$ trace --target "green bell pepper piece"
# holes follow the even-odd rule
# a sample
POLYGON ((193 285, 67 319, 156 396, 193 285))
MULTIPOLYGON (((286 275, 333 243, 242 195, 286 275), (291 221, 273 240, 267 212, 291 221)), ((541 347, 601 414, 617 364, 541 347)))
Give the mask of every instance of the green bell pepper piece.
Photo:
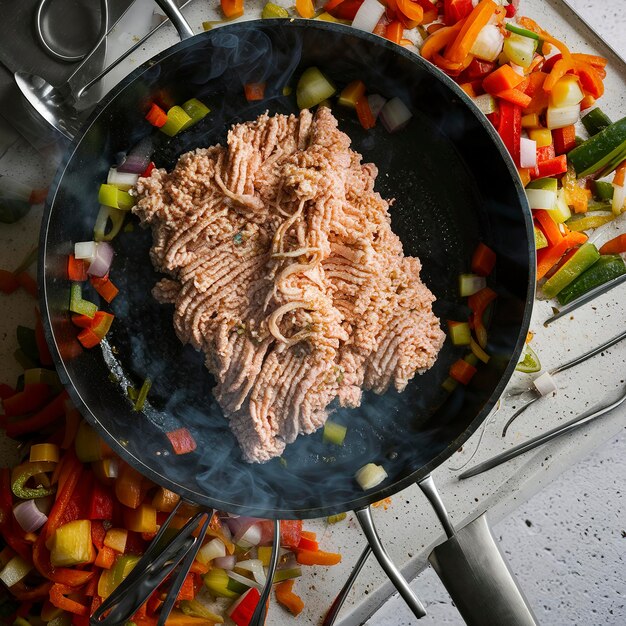
POLYGON ((563 289, 590 267, 599 259, 600 255, 597 249, 593 244, 585 243, 574 254, 553 276, 544 283, 542 290, 546 297, 551 298, 557 295, 563 289))
POLYGON ((15 496, 23 500, 38 498, 53 495, 56 491, 56 486, 41 486, 33 488, 25 486, 29 479, 40 474, 51 472, 55 469, 57 463, 43 462, 29 462, 23 463, 13 468, 11 479, 11 487, 15 496))
POLYGON ((612 124, 611 120, 600 108, 596 107, 590 111, 581 118, 582 123, 588 132, 590 136, 596 135, 599 132, 612 124))
POLYGON ((82 298, 82 284, 77 282, 72 284, 70 292, 70 303, 69 310, 75 313, 85 315, 88 317, 93 318, 98 309, 95 304, 82 298))
POLYGON ((626 264, 620 255, 602 255, 595 264, 594 264, 566 287, 558 294, 557 299, 561 305, 565 305, 577 299, 589 291, 626 273, 626 264))
POLYGON ((566 224, 570 230, 580 232, 591 229, 597 228, 615 219, 615 215, 613 213, 600 215, 596 214, 590 214, 579 214, 569 219, 566 224))
POLYGON ((549 191, 557 192, 558 188, 558 182, 556 178, 549 178, 544 178, 536 179, 528 183, 526 186, 527 189, 537 189, 549 191))
POLYGON ((612 200, 614 192, 614 188, 612 184, 608 182, 604 181, 594 181, 594 191, 596 196, 601 200, 612 200))
POLYGON ((100 185, 98 196, 98 200, 100 204, 106 206, 121 210, 128 211, 135 205, 135 198, 128 193, 127 191, 120 189, 114 185, 104 183, 100 185))

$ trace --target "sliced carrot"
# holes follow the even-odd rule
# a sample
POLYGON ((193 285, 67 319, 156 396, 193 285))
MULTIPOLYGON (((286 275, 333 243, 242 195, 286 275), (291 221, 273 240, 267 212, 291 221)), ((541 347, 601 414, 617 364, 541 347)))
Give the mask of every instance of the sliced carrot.
POLYGON ((338 564, 341 560, 341 555, 337 553, 330 553, 322 551, 299 550, 297 554, 297 562, 304 565, 315 565, 330 566, 338 564))
POLYGON ((77 338, 83 346, 88 349, 94 347, 100 343, 101 338, 97 335, 89 328, 85 328, 79 333, 77 338))
POLYGON ((246 100, 251 101, 259 101, 264 99, 265 91, 265 83, 261 82, 256 82, 244 85, 244 91, 246 100))
POLYGON ((462 62, 468 55, 481 30, 489 21, 496 11, 498 5, 491 0, 481 0, 467 17, 461 29, 452 44, 446 52, 444 56, 449 60, 453 62, 462 62))
POLYGON ((152 125, 159 128, 165 125, 167 121, 167 113, 160 107, 156 104, 153 103, 150 108, 147 114, 145 115, 145 119, 152 125))
POLYGON ((302 17, 308 19, 314 17, 315 13, 315 9, 312 0, 296 0, 296 12, 302 17))
POLYGON ((587 237, 582 233, 574 232, 570 232, 556 245, 551 247, 545 248, 537 251, 537 280, 543 278, 553 266, 557 264, 562 256, 571 248, 586 241, 587 237))
POLYGON ((71 253, 68 257, 68 280, 75 282, 80 282, 84 281, 88 278, 87 269, 88 265, 86 261, 82 259, 76 259, 74 255, 71 253))
POLYGON ((613 254, 620 254, 626 251, 626 234, 621 234, 607 242, 600 248, 600 254, 604 255, 613 254))
POLYGON ((244 12, 243 0, 220 0, 220 4, 225 17, 233 19, 241 16, 244 12))
POLYGON ((532 98, 524 93, 520 90, 516 88, 506 89, 495 94, 496 97, 500 98, 517 105, 524 109, 532 102, 532 98))
POLYGON ((301 598, 292 591, 294 583, 294 580, 289 580, 279 583, 275 588, 276 598, 278 602, 288 610, 295 616, 301 613, 305 605, 301 598))
POLYGON ((483 80, 483 87, 486 92, 495 95, 501 92, 515 88, 525 79, 516 72, 515 72, 510 65, 506 64, 501 66, 489 75, 483 80))
POLYGON ((564 238, 558 226, 548 211, 543 209, 533 211, 534 218, 536 219, 547 239, 549 246, 555 246, 564 238))
POLYGON ((376 122, 369 105, 368 99, 367 97, 363 97, 357 101, 356 106, 356 111, 359 121, 364 129, 368 130, 375 126, 376 122))

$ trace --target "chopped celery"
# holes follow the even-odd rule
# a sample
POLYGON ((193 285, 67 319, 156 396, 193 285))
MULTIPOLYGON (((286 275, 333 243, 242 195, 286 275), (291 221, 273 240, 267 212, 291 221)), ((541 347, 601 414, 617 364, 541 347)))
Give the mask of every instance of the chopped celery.
POLYGON ((600 108, 596 107, 584 115, 581 119, 582 123, 591 137, 612 124, 611 120, 600 108))
POLYGON ((304 71, 298 83, 296 90, 297 103, 299 109, 312 108, 324 100, 331 97, 336 91, 334 86, 317 67, 310 67, 304 71))
POLYGON ((596 196, 601 200, 612 200, 614 192, 614 187, 610 182, 602 181, 594 181, 594 191, 596 196))
POLYGON ((302 576, 302 571, 300 567, 296 567, 287 569, 277 570, 274 576, 273 581, 274 584, 288 580, 294 579, 302 576))
POLYGON ((347 430, 345 426, 330 421, 326 421, 323 432, 323 436, 324 442, 333 444, 338 445, 343 445, 347 430))
POLYGON ((104 183, 100 185, 98 196, 99 204, 126 211, 130 210, 135 205, 135 198, 127 192, 111 184, 104 183))
MULTIPOLYGON (((470 347, 475 357, 484 363, 488 363, 491 358, 473 338, 471 338, 470 343, 470 347)), ((454 379, 450 379, 455 382, 454 379)))
POLYGON ((466 355, 463 359, 464 361, 473 367, 476 367, 478 364, 478 359, 476 355, 472 353, 466 355))
POLYGON ((567 260, 561 268, 549 279, 545 283, 542 289, 546 297, 552 298, 590 267, 599 259, 600 255, 597 249, 593 244, 585 243, 577 250, 571 258, 567 260))
POLYGON ((448 321, 448 334, 454 346, 465 346, 470 344, 471 336, 471 331, 467 322, 448 321))
POLYGON ((570 230, 580 232, 597 228, 613 220, 616 216, 611 212, 607 214, 579 214, 574 216, 565 223, 570 230))
POLYGON ((212 595, 216 597, 223 597, 233 599, 237 598, 239 594, 232 590, 228 587, 230 579, 224 569, 218 568, 213 568, 203 575, 203 581, 205 586, 212 595))
POLYGON ((82 287, 81 283, 72 283, 70 291, 70 300, 69 311, 92 318, 93 318, 98 309, 95 304, 82 298, 82 287))
POLYGON ((542 230, 536 226, 534 228, 535 242, 535 246, 536 250, 539 250, 548 247, 548 242, 542 230))
POLYGON ((159 130, 171 137, 175 136, 179 132, 191 125, 192 119, 181 106, 172 106, 167 113, 167 122, 159 130))
POLYGON ((97 591, 99 596, 104 599, 108 597, 121 583, 128 575, 136 565, 140 558, 139 556, 122 554, 118 556, 112 568, 103 570, 98 583, 97 591))
POLYGON ((185 615, 189 615, 195 617, 203 618, 211 622, 220 623, 224 623, 224 618, 208 610, 208 608, 202 603, 196 600, 184 600, 180 602, 180 608, 185 615))
POLYGON ((281 18, 289 18, 289 13, 285 8, 271 2, 267 2, 263 8, 262 13, 262 19, 281 18))
POLYGON ((497 106, 495 98, 489 94, 483 94, 478 96, 472 97, 472 100, 482 113, 486 115, 493 113, 497 110, 497 106))
POLYGON ((184 127, 183 129, 193 125, 199 122, 210 113, 210 109, 196 98, 192 98, 186 101, 182 106, 182 108, 187 115, 191 118, 191 123, 184 127))

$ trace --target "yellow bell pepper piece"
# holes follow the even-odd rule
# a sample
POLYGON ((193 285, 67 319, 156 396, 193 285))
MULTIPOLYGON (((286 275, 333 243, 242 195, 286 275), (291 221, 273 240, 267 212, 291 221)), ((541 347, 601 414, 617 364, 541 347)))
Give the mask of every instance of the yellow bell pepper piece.
POLYGON ((60 456, 59 447, 54 444, 47 443, 43 444, 35 444, 31 446, 29 458, 30 462, 47 462, 58 463, 60 456))
POLYGON ((365 95, 366 87, 362 80, 355 80, 348 84, 342 91, 339 96, 338 100, 338 104, 352 108, 356 108, 356 103, 365 95))
POLYGON ((157 512, 155 508, 147 504, 143 504, 135 509, 124 509, 124 522, 127 529, 135 532, 146 533, 153 533, 157 531, 157 512))
POLYGON ((104 545, 122 554, 125 550, 128 534, 128 530, 117 528, 110 528, 106 533, 104 540, 104 545))
POLYGON ((88 520, 76 520, 58 527, 55 531, 52 537, 49 548, 51 564, 55 567, 67 567, 90 562, 95 558, 95 552, 91 538, 91 522, 88 520))
POLYGON ((541 126, 539 119, 538 113, 533 113, 522 116, 521 121, 522 128, 533 129, 539 129, 541 126))
POLYGON ((542 147, 549 146, 552 142, 552 135, 550 130, 546 128, 538 128, 529 130, 528 134, 530 139, 536 142, 537 148, 542 147))

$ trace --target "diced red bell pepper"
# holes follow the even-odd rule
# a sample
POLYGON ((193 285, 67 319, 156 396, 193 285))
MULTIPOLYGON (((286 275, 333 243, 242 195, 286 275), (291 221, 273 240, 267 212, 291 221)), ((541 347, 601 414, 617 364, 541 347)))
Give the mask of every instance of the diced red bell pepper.
POLYGON ((505 8, 505 14, 507 18, 512 18, 516 15, 517 11, 517 10, 514 4, 507 4, 505 8))
POLYGON ((550 73, 557 61, 562 60, 562 54, 558 53, 545 60, 542 70, 546 74, 550 73))
POLYGON ((319 551, 319 543, 316 541, 303 536, 302 536, 299 543, 297 549, 300 550, 319 551))
POLYGON ((576 133, 574 124, 562 128, 551 130, 552 134, 555 152, 558 155, 566 154, 576 146, 576 133))
POLYGON ((80 479, 75 488, 65 508, 60 525, 66 524, 72 521, 80 519, 88 519, 87 513, 90 505, 90 497, 94 484, 93 472, 83 472, 80 479))
POLYGON ((488 276, 492 272, 496 262, 496 255, 494 251, 483 243, 481 242, 477 247, 472 257, 471 266, 472 272, 480 276, 488 276))
POLYGON ((76 259, 73 253, 68 255, 68 266, 67 271, 69 280, 75 282, 82 282, 88 279, 88 275, 87 271, 88 267, 88 262, 83 259, 76 259))
POLYGON ((481 79, 487 76, 495 69, 497 63, 493 62, 484 61, 474 58, 465 71, 467 78, 472 80, 477 79, 481 79))
POLYGON ((189 453, 195 450, 197 446, 197 443, 187 428, 183 427, 167 433, 166 434, 171 444, 175 454, 180 455, 189 453))
POLYGON ((194 583, 195 577, 192 573, 187 574, 181 587, 179 593, 177 597, 177 601, 188 600, 193 600, 195 596, 195 585, 194 583))
POLYGON ((43 406, 50 396, 50 388, 47 384, 41 383, 33 383, 25 386, 23 391, 16 393, 10 397, 3 400, 4 413, 8 417, 23 415, 37 410, 43 406))
POLYGON ((499 108, 500 116, 498 131, 499 134, 517 166, 520 166, 521 117, 521 107, 501 99, 499 108))
POLYGON ((38 288, 37 283, 26 271, 22 271, 24 272, 19 273, 16 277, 21 287, 35 299, 38 297, 38 288))
POLYGON ((264 99, 265 95, 265 90, 266 84, 263 82, 255 82, 253 83, 248 83, 244 85, 244 93, 247 101, 251 102, 254 101, 260 101, 264 99))
POLYGON ((463 359, 458 359, 450 368, 449 373, 451 378, 464 385, 468 384, 476 373, 477 372, 477 368, 468 363, 463 359))
POLYGON ((554 176, 565 173, 567 170, 567 158, 565 154, 552 158, 539 162, 533 173, 531 171, 531 177, 536 178, 541 178, 554 176))
POLYGON ((14 437, 28 433, 35 432, 53 423, 61 418, 65 413, 65 405, 67 398, 67 392, 62 392, 36 413, 28 417, 12 422, 5 424, 5 432, 10 437, 14 437))
POLYGON ((89 607, 67 597, 66 596, 76 591, 73 588, 68 586, 56 583, 51 588, 49 594, 51 603, 55 606, 67 612, 82 616, 89 616, 89 607))
POLYGON ((238 626, 249 626, 251 620, 260 599, 260 592, 255 588, 250 588, 237 600, 229 610, 230 619, 238 626))
POLYGON ((141 177, 149 177, 156 166, 155 166, 154 162, 151 161, 148 165, 144 171, 140 176, 141 177))
POLYGON ((90 496, 90 500, 87 512, 87 519, 94 520, 111 520, 113 515, 114 505, 114 499, 112 490, 98 481, 94 481, 90 496))
POLYGON ((466 17, 472 12, 473 5, 471 0, 444 0, 443 12, 445 24, 449 26, 456 24, 457 22, 466 17))
POLYGON ((537 162, 539 163, 547 160, 552 159, 556 156, 555 151, 555 145, 551 144, 546 146, 537 147, 536 152, 537 150, 537 162))
POLYGON ((326 11, 336 18, 346 20, 352 21, 356 15, 364 0, 344 0, 340 3, 331 9, 326 8, 326 11))
POLYGON ((0 400, 5 400, 15 395, 16 391, 9 385, 2 383, 0 383, 0 400))
POLYGON ((146 120, 152 125, 159 128, 165 125, 167 121, 167 113, 160 107, 156 104, 153 103, 145 117, 146 120))

